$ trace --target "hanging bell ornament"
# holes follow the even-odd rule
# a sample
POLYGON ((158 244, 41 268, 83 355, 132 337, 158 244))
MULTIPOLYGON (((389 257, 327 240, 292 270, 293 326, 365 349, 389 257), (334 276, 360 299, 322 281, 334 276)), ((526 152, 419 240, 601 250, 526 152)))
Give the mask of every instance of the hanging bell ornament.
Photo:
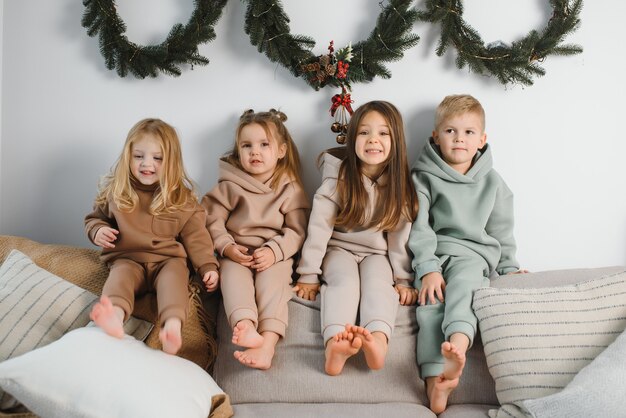
POLYGON ((334 133, 338 133, 342 132, 342 125, 338 122, 334 122, 331 126, 331 131, 334 133))
POLYGON ((338 134, 336 138, 336 142, 341 145, 343 145, 347 142, 346 141, 347 138, 345 134, 338 134))
POLYGON ((348 130, 348 124, 344 124, 342 125, 341 126, 341 133, 345 135, 347 134, 348 130))

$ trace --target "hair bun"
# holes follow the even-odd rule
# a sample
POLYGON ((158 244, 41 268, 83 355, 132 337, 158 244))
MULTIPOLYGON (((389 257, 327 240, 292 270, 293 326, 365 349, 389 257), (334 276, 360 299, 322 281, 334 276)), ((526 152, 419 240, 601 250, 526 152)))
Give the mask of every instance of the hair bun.
POLYGON ((254 114, 254 110, 252 109, 247 109, 241 114, 240 119, 241 120, 245 118, 254 114))
POLYGON ((288 119, 286 114, 273 108, 269 110, 270 115, 271 114, 282 122, 286 122, 288 119))

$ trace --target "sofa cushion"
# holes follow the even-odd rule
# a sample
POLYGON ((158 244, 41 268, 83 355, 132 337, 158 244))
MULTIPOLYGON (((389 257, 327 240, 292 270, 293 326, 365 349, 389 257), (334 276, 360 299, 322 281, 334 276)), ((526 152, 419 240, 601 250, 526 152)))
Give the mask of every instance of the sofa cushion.
MULTIPOLYGON (((21 237, 0 235, 0 260, 4 260, 11 250, 17 249, 27 255, 40 267, 72 283, 97 295, 101 294, 102 287, 108 275, 108 268, 100 259, 100 252, 96 250, 56 244, 44 244, 21 237)), ((182 330, 183 344, 177 355, 193 362, 206 369, 210 369, 215 358, 217 347, 213 336, 215 331, 215 319, 209 316, 203 306, 200 295, 205 290, 195 281, 191 281, 189 289, 189 315, 182 330)), ((157 323, 156 297, 154 293, 149 293, 137 297, 133 316, 153 323, 157 323)), ((161 345, 158 335, 159 328, 155 326, 145 341, 149 347, 160 349, 161 345)))
POLYGON ((301 403, 297 404, 291 403, 258 403, 254 404, 241 404, 232 406, 236 418, 310 418, 330 417, 351 418, 378 418, 382 417, 393 418, 436 418, 436 415, 425 406, 409 403, 382 403, 374 404, 352 403, 314 403, 301 403))
POLYGON ((91 417, 187 417, 207 418, 214 407, 219 406, 219 414, 213 414, 214 417, 224 418, 232 415, 232 410, 225 400, 226 396, 206 371, 190 361, 151 348, 130 336, 119 339, 113 338, 97 327, 85 327, 71 331, 55 342, 0 364, 0 386, 18 399, 33 412, 41 416, 54 418, 91 417))
MULTIPOLYGON (((372 371, 367 367, 362 353, 349 359, 341 375, 329 376, 324 373, 324 350, 320 328, 319 296, 315 303, 295 297, 289 302, 289 324, 285 338, 278 343, 272 367, 265 371, 255 370, 242 365, 233 357, 233 351, 240 349, 231 343, 232 333, 222 309, 218 316, 217 339, 220 347, 214 370, 215 379, 230 397, 233 405, 271 402, 298 403, 390 403, 398 402, 426 405, 424 385, 420 378, 416 361, 416 346, 417 324, 414 306, 400 306, 393 335, 390 341, 385 367, 378 371, 372 371)), ((482 349, 478 342, 468 354, 466 370, 473 377, 462 380, 460 386, 450 399, 451 404, 471 402, 476 403, 497 404, 493 383, 485 363, 482 349)))
POLYGON ((490 416, 525 416, 521 407, 524 400, 546 396, 561 390, 569 383, 579 370, 589 363, 626 328, 626 272, 622 272, 570 286, 528 289, 494 288, 483 288, 475 291, 473 307, 478 319, 488 367, 495 381, 498 399, 502 406, 500 410, 490 412, 490 416))
POLYGON ((625 414, 626 410, 626 351, 626 332, 623 332, 614 342, 588 365, 584 367, 562 391, 542 398, 528 400, 523 403, 526 408, 534 418, 552 418, 557 416, 572 417, 591 417, 595 416, 608 417, 617 417, 625 414))

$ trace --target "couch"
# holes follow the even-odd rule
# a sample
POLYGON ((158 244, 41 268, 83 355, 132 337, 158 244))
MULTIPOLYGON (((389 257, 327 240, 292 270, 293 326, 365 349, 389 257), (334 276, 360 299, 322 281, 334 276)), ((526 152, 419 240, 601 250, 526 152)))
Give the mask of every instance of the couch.
MULTIPOLYGON (((626 326, 626 306, 621 288, 626 292, 626 267, 585 268, 531 273, 493 279, 491 288, 478 291, 474 301, 479 318, 481 330, 468 354, 466 367, 460 385, 449 400, 449 406, 440 418, 519 416, 522 402, 560 393, 574 377, 619 336, 626 326), (532 359, 554 357, 554 347, 561 358, 564 351, 587 350, 583 358, 568 373, 554 372, 564 376, 555 384, 526 385, 523 387, 544 387, 541 391, 523 394, 523 400, 507 398, 512 388, 498 387, 493 377, 504 362, 499 356, 515 355, 524 350, 532 359), (511 332, 528 337, 528 327, 537 330, 538 325, 529 325, 528 314, 555 320, 545 324, 547 330, 571 326, 575 329, 593 328, 593 337, 580 336, 580 332, 554 334, 541 330, 535 342, 521 351, 508 348, 518 345, 505 342, 519 336, 498 334, 494 339, 490 332, 511 332), (489 349, 504 341, 502 348, 490 353, 488 362, 481 337, 489 334, 489 349), (557 344, 548 352, 543 341, 569 341, 557 344), (588 311, 601 311, 604 319, 593 320, 588 311), (557 310, 544 311, 537 306, 538 301, 557 310), (576 315, 591 319, 580 321, 576 315), (490 323, 494 320, 509 322, 490 323)), ((319 299, 313 302, 294 297, 289 303, 289 325, 286 337, 279 342, 271 369, 266 371, 254 370, 239 364, 233 357, 234 346, 230 341, 231 333, 217 295, 208 295, 192 285, 192 294, 199 303, 190 320, 203 334, 199 340, 184 334, 185 349, 180 352, 207 371, 225 394, 214 406, 212 416, 245 418, 316 417, 435 417, 429 409, 415 359, 416 332, 415 307, 400 307, 385 367, 378 371, 369 371, 361 354, 349 359, 341 375, 332 377, 323 372, 324 359, 319 317, 319 299)), ((106 276, 106 269, 99 261, 96 250, 56 245, 45 245, 17 237, 0 236, 0 261, 13 248, 20 249, 42 267, 62 277, 71 279, 97 294, 106 276), (96 283, 84 284, 75 276, 92 276, 96 283)), ((521 370, 540 369, 529 373, 507 373, 496 378, 508 384, 509 375, 530 374, 534 378, 547 368, 562 369, 560 364, 529 365, 521 370)), ((140 317, 153 320, 149 313, 138 313, 140 317)), ((148 337, 146 343, 158 347, 158 343, 148 337)), ((505 361, 512 364, 523 361, 515 358, 505 361)))

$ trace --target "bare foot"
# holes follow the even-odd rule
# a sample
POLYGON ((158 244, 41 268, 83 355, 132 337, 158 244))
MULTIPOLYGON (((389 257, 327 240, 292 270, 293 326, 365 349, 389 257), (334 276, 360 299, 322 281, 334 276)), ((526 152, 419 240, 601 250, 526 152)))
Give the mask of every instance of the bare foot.
POLYGON ((461 352, 456 346, 447 341, 441 345, 441 351, 444 358, 444 372, 436 377, 427 378, 427 393, 430 403, 430 408, 436 415, 441 413, 447 408, 447 401, 450 394, 459 385, 459 379, 462 374, 466 359, 465 353, 461 352))
POLYGON ((124 313, 122 309, 113 305, 111 301, 108 297, 103 295, 100 299, 93 307, 90 313, 90 319, 94 321, 96 325, 104 330, 107 334, 120 339, 124 337, 123 321, 124 313))
POLYGON ((165 353, 172 354, 176 354, 182 346, 182 334, 181 336, 182 323, 179 318, 170 318, 165 321, 162 328, 159 333, 159 338, 162 344, 162 348, 165 353))
POLYGON ((360 339, 362 342, 362 346, 368 367, 373 370, 378 370, 384 367, 388 346, 387 338, 385 334, 381 332, 370 333, 367 329, 358 326, 352 325, 349 330, 346 326, 346 329, 354 334, 354 339, 360 339))
POLYGON ((328 375, 334 376, 341 373, 347 359, 356 354, 361 349, 362 341, 359 339, 354 338, 354 334, 345 330, 329 339, 326 346, 325 355, 326 359, 325 366, 325 370, 328 375))
POLYGON ((264 332, 261 337, 263 341, 261 346, 256 348, 250 348, 244 351, 235 351, 234 356, 239 362, 246 366, 257 369, 266 370, 270 368, 275 351, 275 346, 279 338, 278 334, 271 332, 264 332))
POLYGON ((233 329, 232 343, 239 346, 249 348, 256 348, 260 347, 263 343, 263 337, 259 334, 255 328, 253 323, 249 320, 242 320, 237 323, 233 329))

